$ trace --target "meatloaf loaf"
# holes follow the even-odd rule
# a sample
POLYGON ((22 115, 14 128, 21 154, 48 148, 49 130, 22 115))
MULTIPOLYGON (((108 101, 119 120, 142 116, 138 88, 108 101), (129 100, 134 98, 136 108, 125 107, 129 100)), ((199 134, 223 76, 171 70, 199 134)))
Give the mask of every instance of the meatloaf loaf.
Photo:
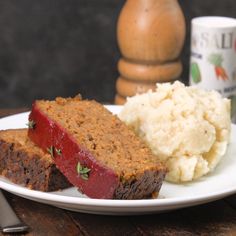
POLYGON ((35 146, 33 142, 29 139, 27 133, 27 129, 18 129, 16 130, 10 130, 0 131, 0 175, 4 176, 13 182, 27 187, 31 189, 43 191, 52 191, 65 188, 71 185, 64 176, 60 172, 56 167, 53 160, 49 154, 43 152, 39 147, 35 146))
POLYGON ((93 198, 116 199, 136 199, 149 198, 158 193, 166 172, 165 168, 153 155, 147 146, 122 122, 102 105, 94 101, 82 100, 78 97, 73 98, 58 98, 54 101, 37 100, 33 105, 29 120, 33 124, 28 134, 32 141, 52 155, 57 166, 73 185, 77 186, 79 190, 88 196, 93 198))

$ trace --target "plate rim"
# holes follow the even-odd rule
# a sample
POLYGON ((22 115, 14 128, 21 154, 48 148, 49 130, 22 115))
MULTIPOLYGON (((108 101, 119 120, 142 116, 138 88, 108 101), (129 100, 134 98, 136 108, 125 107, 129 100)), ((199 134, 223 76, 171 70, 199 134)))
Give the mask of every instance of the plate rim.
POLYGON ((29 189, 13 183, 7 183, 1 180, 5 177, 0 177, 0 186, 3 190, 22 195, 52 202, 65 203, 81 205, 94 206, 99 206, 122 207, 136 207, 140 206, 144 207, 153 206, 171 206, 183 203, 183 204, 192 203, 197 201, 201 201, 214 199, 218 199, 236 193, 236 187, 232 188, 225 189, 221 191, 215 191, 208 194, 203 194, 196 197, 181 197, 176 199, 172 198, 149 199, 133 200, 128 200, 106 199, 99 199, 85 198, 70 196, 66 196, 62 195, 54 194, 54 192, 43 192, 29 189), (14 187, 14 189, 11 188, 14 187))

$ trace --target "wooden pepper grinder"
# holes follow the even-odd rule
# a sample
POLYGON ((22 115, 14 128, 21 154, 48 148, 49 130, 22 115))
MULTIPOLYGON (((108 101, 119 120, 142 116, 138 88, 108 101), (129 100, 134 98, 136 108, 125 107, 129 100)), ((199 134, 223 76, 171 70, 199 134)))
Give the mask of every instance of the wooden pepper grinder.
POLYGON ((135 95, 137 93, 141 93, 154 88, 157 82, 163 82, 172 81, 180 76, 182 69, 182 65, 179 56, 183 46, 185 35, 185 20, 177 0, 127 0, 121 12, 118 20, 117 33, 118 43, 122 56, 118 63, 118 70, 120 74, 116 84, 117 93, 115 99, 115 104, 122 104, 126 101, 126 97, 135 95))

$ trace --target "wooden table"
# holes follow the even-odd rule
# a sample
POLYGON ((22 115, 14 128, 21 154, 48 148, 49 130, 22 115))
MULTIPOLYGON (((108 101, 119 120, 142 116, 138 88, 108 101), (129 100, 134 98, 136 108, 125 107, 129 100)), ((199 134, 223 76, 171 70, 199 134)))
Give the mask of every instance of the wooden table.
MULTIPOLYGON (((166 213, 140 216, 108 216, 94 215, 72 212, 43 204, 24 199, 3 191, 6 197, 19 217, 31 227, 30 232, 26 235, 48 235, 52 236, 67 235, 85 235, 98 236, 103 235, 107 236, 120 235, 118 236, 127 235, 172 235, 236 235, 236 195, 218 201, 203 205, 170 212, 166 213)), ((0 109, 0 117, 27 110, 25 109, 0 109)))

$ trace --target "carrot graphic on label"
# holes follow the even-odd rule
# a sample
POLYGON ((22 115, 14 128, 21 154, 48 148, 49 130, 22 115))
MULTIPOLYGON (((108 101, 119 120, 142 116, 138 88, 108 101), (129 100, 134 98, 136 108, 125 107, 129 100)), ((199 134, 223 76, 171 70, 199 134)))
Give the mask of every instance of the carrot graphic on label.
POLYGON ((215 71, 215 73, 217 77, 217 79, 220 79, 226 81, 224 80, 228 80, 228 76, 225 70, 222 65, 223 59, 222 55, 220 54, 213 53, 208 57, 208 61, 213 65, 214 65, 215 71))

